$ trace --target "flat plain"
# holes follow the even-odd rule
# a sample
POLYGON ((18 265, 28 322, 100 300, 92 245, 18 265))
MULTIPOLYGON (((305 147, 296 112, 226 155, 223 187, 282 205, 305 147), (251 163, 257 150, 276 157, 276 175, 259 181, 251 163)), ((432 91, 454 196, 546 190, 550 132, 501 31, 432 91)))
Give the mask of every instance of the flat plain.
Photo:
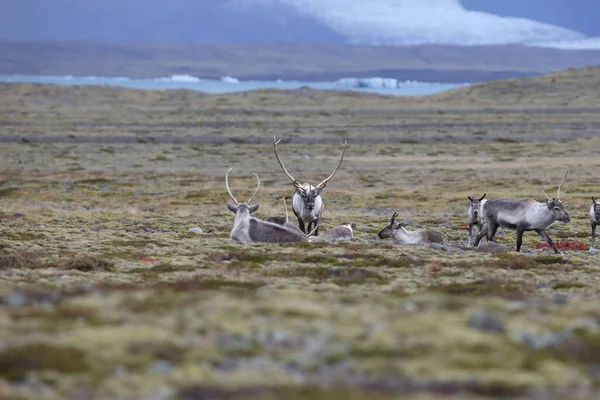
POLYGON ((541 77, 490 82, 430 96, 396 97, 303 88, 289 91, 266 90, 220 96, 182 90, 146 91, 95 86, 0 84, 0 397, 15 399, 304 399, 479 398, 595 399, 600 393, 600 255, 589 253, 591 195, 600 198, 600 68, 586 68, 541 77), (343 165, 324 191, 323 231, 344 222, 357 224, 352 242, 287 244, 237 244, 228 239, 234 216, 226 207, 225 172, 232 167, 230 184, 238 200, 247 198, 255 186, 254 171, 261 179, 256 217, 283 215, 282 194, 286 194, 289 208, 293 187, 273 158, 273 135, 283 139, 277 148, 288 169, 299 181, 318 182, 334 170, 344 138, 348 143, 343 165), (553 195, 566 170, 570 171, 561 191, 573 221, 552 226, 548 234, 561 245, 562 255, 555 256, 535 233, 526 233, 521 254, 514 251, 515 233, 501 228, 497 240, 510 251, 495 255, 466 248, 468 196, 534 198, 542 202, 541 181, 547 175, 546 193, 553 195), (443 232, 451 251, 421 246, 398 246, 376 237, 394 212, 414 225, 443 232))

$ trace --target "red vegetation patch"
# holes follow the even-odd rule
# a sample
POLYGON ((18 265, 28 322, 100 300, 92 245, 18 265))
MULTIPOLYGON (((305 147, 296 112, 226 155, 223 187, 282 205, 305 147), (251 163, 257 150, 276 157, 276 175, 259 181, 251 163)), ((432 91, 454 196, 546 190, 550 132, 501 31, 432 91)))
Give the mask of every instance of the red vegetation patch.
POLYGON ((148 257, 142 257, 140 260, 140 261, 145 262, 157 262, 158 260, 159 259, 148 257))
MULTIPOLYGON (((589 246, 581 242, 565 241, 561 241, 559 242, 555 242, 555 246, 559 249, 568 250, 588 250, 589 246)), ((536 249, 546 248, 550 248, 549 244, 544 243, 540 243, 535 246, 536 249)))

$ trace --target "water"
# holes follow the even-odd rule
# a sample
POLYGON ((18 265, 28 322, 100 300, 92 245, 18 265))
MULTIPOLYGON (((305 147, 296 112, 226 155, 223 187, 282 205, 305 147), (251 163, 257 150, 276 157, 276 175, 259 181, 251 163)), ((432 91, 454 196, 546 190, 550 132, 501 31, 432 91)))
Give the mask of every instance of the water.
POLYGON ((200 79, 189 75, 176 75, 169 77, 145 79, 134 79, 125 77, 65 76, 8 75, 0 75, 0 82, 57 84, 66 85, 107 85, 131 88, 157 90, 174 89, 186 89, 212 93, 224 93, 237 92, 267 88, 294 89, 305 86, 317 89, 346 90, 404 96, 433 94, 468 84, 418 82, 414 81, 401 82, 390 78, 368 78, 364 79, 350 78, 345 78, 338 81, 308 82, 279 80, 275 81, 241 81, 231 77, 224 77, 219 80, 200 79))

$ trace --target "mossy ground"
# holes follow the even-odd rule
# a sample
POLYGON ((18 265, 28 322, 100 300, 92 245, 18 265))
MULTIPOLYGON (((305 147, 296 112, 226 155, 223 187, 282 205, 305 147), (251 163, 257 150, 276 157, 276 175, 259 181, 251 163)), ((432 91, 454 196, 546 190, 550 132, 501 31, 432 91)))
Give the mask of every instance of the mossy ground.
MULTIPOLYGON (((460 398, 513 397, 541 394, 557 399, 574 389, 583 398, 595 398, 599 382, 600 256, 583 251, 566 251, 560 256, 535 246, 543 241, 534 233, 525 233, 522 254, 489 255, 467 250, 462 254, 426 248, 395 246, 376 237, 394 211, 418 225, 441 231, 453 247, 465 247, 467 196, 543 198, 538 186, 547 172, 553 185, 559 183, 566 169, 571 171, 561 193, 575 198, 567 204, 573 221, 549 229, 552 238, 589 243, 587 212, 592 194, 599 197, 600 138, 575 136, 566 123, 600 124, 600 114, 587 109, 542 111, 544 133, 520 112, 486 109, 452 110, 452 103, 423 104, 394 110, 394 99, 345 95, 329 104, 327 110, 313 111, 301 92, 282 106, 276 93, 262 93, 264 106, 248 102, 245 94, 227 97, 208 112, 186 97, 134 91, 118 92, 126 107, 92 108, 95 87, 80 102, 64 102, 70 91, 24 87, 19 97, 13 87, 2 94, 2 131, 12 135, 66 133, 81 137, 102 134, 107 139, 101 143, 38 142, 2 143, 0 159, 0 398, 139 398, 366 399, 455 397, 460 398), (349 243, 258 244, 242 245, 228 240, 234 216, 225 206, 229 199, 224 187, 224 171, 233 166, 230 184, 238 199, 248 196, 256 185, 251 171, 261 175, 258 218, 284 214, 280 196, 293 188, 278 167, 268 141, 274 134, 285 137, 279 148, 289 170, 302 181, 315 182, 328 174, 337 162, 341 126, 348 141, 345 163, 324 191, 323 231, 340 223, 356 223, 355 238, 349 243), (209 142, 117 143, 110 137, 133 135, 138 127, 158 135, 166 122, 181 125, 170 134, 171 138, 200 135, 267 139, 264 143, 209 142), (492 332, 471 325, 473 313, 483 309, 501 319, 504 331, 492 332), (522 337, 555 338, 544 345, 533 345, 522 337), (248 107, 248 113, 234 113, 229 102, 248 107), (563 341, 559 333, 572 328, 574 332, 563 341), (494 140, 503 130, 512 140, 494 140), (71 109, 89 108, 91 114, 79 114, 71 109), (210 122, 222 122, 223 128, 208 128, 210 122), (315 141, 289 143, 291 137, 315 141), (405 123, 413 127, 409 133, 399 127, 405 123), (200 226, 204 234, 187 231, 200 226)), ((515 233, 500 229, 497 242, 514 247, 515 233)))

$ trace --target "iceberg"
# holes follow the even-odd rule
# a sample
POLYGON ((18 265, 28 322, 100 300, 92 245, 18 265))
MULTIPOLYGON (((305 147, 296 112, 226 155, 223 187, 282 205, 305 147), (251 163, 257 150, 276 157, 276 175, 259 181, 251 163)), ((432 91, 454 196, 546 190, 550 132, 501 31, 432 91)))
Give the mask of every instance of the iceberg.
POLYGON ((357 78, 349 77, 340 79, 336 82, 337 86, 345 87, 358 88, 398 88, 400 85, 397 79, 391 78, 374 77, 368 78, 357 78))
POLYGON ((239 79, 233 77, 227 76, 223 76, 225 77, 221 77, 221 82, 226 83, 236 84, 240 83, 239 79))

